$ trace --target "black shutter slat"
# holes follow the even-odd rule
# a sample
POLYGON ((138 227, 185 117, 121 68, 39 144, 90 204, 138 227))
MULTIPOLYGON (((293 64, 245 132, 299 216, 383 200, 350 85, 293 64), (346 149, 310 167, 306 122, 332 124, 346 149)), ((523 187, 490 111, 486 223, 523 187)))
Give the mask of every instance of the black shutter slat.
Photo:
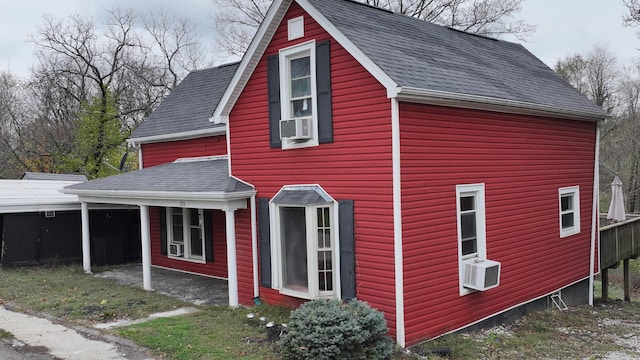
POLYGON ((279 55, 274 55, 267 58, 267 70, 268 90, 269 112, 270 144, 271 148, 282 148, 282 143, 280 138, 279 123, 281 117, 280 96, 279 55))
POLYGON ((160 222, 160 237, 161 247, 160 245, 161 253, 162 255, 166 255, 168 254, 167 247, 167 227, 166 212, 166 208, 162 207, 158 207, 160 222))
POLYGON ((317 96, 319 143, 333 143, 332 109, 331 90, 330 52, 330 42, 328 40, 316 43, 316 84, 317 96))
POLYGON ((212 214, 213 216, 212 210, 203 210, 204 223, 205 243, 205 256, 206 262, 214 262, 213 245, 213 227, 212 214))
POLYGON ((271 275, 271 257, 270 234, 269 204, 269 200, 265 198, 257 198, 258 206, 258 220, 260 265, 260 277, 262 286, 267 287, 271 287, 272 282, 271 275))
POLYGON ((356 295, 355 264, 355 242, 354 219, 354 200, 339 200, 339 225, 340 259, 340 268, 341 290, 342 300, 348 301, 354 299, 356 295))

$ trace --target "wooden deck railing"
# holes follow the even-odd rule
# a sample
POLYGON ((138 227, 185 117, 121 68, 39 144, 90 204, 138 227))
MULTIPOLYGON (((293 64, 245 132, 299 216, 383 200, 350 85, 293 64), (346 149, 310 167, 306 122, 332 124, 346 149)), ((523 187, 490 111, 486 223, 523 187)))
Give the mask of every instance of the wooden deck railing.
POLYGON ((623 260, 640 256, 640 216, 632 219, 606 226, 603 226, 600 230, 600 264, 602 268, 608 268, 616 265, 623 260))
POLYGON ((640 257, 640 217, 635 217, 628 220, 610 225, 604 226, 600 228, 600 251, 599 256, 602 275, 602 300, 606 302, 608 299, 608 268, 618 268, 621 260, 623 262, 624 288, 624 294, 625 300, 630 301, 629 260, 640 257))

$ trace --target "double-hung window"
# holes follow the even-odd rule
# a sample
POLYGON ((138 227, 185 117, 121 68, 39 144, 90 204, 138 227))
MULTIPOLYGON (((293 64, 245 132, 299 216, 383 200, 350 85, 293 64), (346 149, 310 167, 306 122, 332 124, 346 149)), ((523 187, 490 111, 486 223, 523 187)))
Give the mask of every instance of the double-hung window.
MULTIPOLYGON (((294 126, 298 128, 298 137, 294 139, 282 138, 282 145, 283 149, 313 146, 318 145, 317 95, 316 78, 316 41, 309 41, 304 43, 280 50, 279 55, 281 125, 289 128, 294 126)), ((295 132, 287 134, 293 135, 295 132)))
POLYGON ((182 259, 200 262, 205 262, 204 251, 205 247, 204 224, 204 217, 202 209, 183 208, 166 208, 166 225, 168 245, 168 256, 172 258, 182 259))
POLYGON ((486 244, 485 203, 485 195, 484 184, 471 184, 467 185, 456 185, 456 192, 457 227, 458 241, 459 274, 460 280, 460 292, 462 296, 473 291, 462 287, 462 281, 464 273, 464 261, 470 259, 477 258, 485 261, 487 257, 486 244))
POLYGON ((322 189, 316 186, 284 187, 271 201, 271 205, 273 214, 274 238, 273 258, 277 260, 273 269, 275 284, 283 294, 309 299, 321 297, 335 296, 337 283, 336 274, 337 255, 336 250, 336 217, 334 200, 329 197, 322 189))
POLYGON ((576 234, 580 232, 580 218, 579 187, 577 186, 559 188, 559 212, 560 234, 561 238, 576 234))

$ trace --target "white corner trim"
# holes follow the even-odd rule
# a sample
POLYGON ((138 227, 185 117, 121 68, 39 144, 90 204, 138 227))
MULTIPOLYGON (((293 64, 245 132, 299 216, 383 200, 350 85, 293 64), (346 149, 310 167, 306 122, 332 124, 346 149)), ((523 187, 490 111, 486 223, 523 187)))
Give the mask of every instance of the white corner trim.
POLYGON ((399 102, 395 97, 391 100, 392 144, 392 163, 393 185, 393 212, 394 234, 394 259, 395 267, 396 327, 396 339, 398 344, 404 348, 406 342, 405 338, 404 307, 404 289, 403 284, 404 280, 403 267, 403 248, 401 191, 400 140, 399 107, 399 102))
MULTIPOLYGON (((599 234, 598 230, 599 224, 598 206, 599 202, 599 165, 600 123, 598 123, 596 127, 595 152, 594 171, 593 179, 592 222, 590 250, 589 273, 589 305, 593 307, 593 299, 594 295, 593 291, 594 279, 594 274, 596 243, 599 234)), ((600 263, 598 258, 598 269, 600 272, 600 263)))

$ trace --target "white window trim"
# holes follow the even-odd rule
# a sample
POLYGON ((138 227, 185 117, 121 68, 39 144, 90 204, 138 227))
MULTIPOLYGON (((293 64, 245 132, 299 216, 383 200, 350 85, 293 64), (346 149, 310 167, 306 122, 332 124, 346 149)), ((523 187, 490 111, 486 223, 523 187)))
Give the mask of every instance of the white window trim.
POLYGON ((568 187, 558 188, 558 209, 560 238, 566 237, 580 233, 580 197, 579 186, 572 186, 568 187), (572 193, 573 205, 573 210, 574 226, 569 228, 563 228, 562 223, 562 216, 563 214, 561 200, 563 195, 567 195, 572 193))
POLYGON ((458 253, 459 283, 459 291, 461 296, 476 292, 476 290, 463 287, 464 267, 464 260, 475 258, 487 260, 486 239, 486 221, 485 198, 485 183, 478 184, 474 184, 456 185, 456 211, 457 231, 458 253), (460 197, 467 194, 474 194, 476 198, 476 221, 477 253, 464 256, 462 254, 462 246, 460 212, 460 197))
POLYGON ((311 92, 312 110, 312 135, 311 139, 304 141, 295 141, 282 139, 282 149, 292 149, 310 147, 319 145, 318 131, 317 102, 316 75, 316 43, 314 39, 306 42, 279 50, 279 63, 281 119, 292 119, 290 100, 290 92, 291 84, 289 66, 290 60, 306 56, 310 57, 311 92))
MULTIPOLYGON (((332 202, 327 204, 303 205, 299 204, 269 203, 271 238, 271 251, 272 267, 271 265, 272 279, 271 288, 279 291, 281 294, 304 299, 331 298, 341 298, 340 285, 340 262, 339 225, 338 202, 330 196, 332 202), (315 209, 322 207, 330 207, 330 211, 332 215, 331 220, 333 274, 333 291, 326 291, 322 292, 318 290, 317 265, 317 261, 307 261, 307 268, 309 292, 301 292, 283 288, 282 257, 280 249, 282 248, 280 232, 280 216, 279 207, 287 207, 302 207, 306 208, 307 252, 316 254, 315 260, 317 260, 317 231, 313 226, 317 222, 312 220, 316 218, 315 213, 315 209), (309 209, 313 209, 311 215, 309 215, 309 209)), ((320 190, 325 191, 319 185, 290 185, 284 186, 281 190, 301 187, 317 186, 320 190)))
MULTIPOLYGON (((198 209, 197 208, 200 220, 200 230, 202 238, 202 245, 203 253, 202 257, 192 257, 189 255, 191 251, 190 246, 190 231, 191 227, 189 221, 189 208, 182 208, 182 218, 183 222, 182 226, 183 234, 183 240, 184 252, 182 257, 170 255, 167 250, 167 257, 172 259, 190 262, 205 264, 206 262, 206 236, 204 226, 204 213, 203 209, 198 209)), ((169 207, 165 208, 166 214, 167 247, 172 243, 177 243, 172 241, 173 239, 173 219, 171 211, 174 208, 169 207)))

